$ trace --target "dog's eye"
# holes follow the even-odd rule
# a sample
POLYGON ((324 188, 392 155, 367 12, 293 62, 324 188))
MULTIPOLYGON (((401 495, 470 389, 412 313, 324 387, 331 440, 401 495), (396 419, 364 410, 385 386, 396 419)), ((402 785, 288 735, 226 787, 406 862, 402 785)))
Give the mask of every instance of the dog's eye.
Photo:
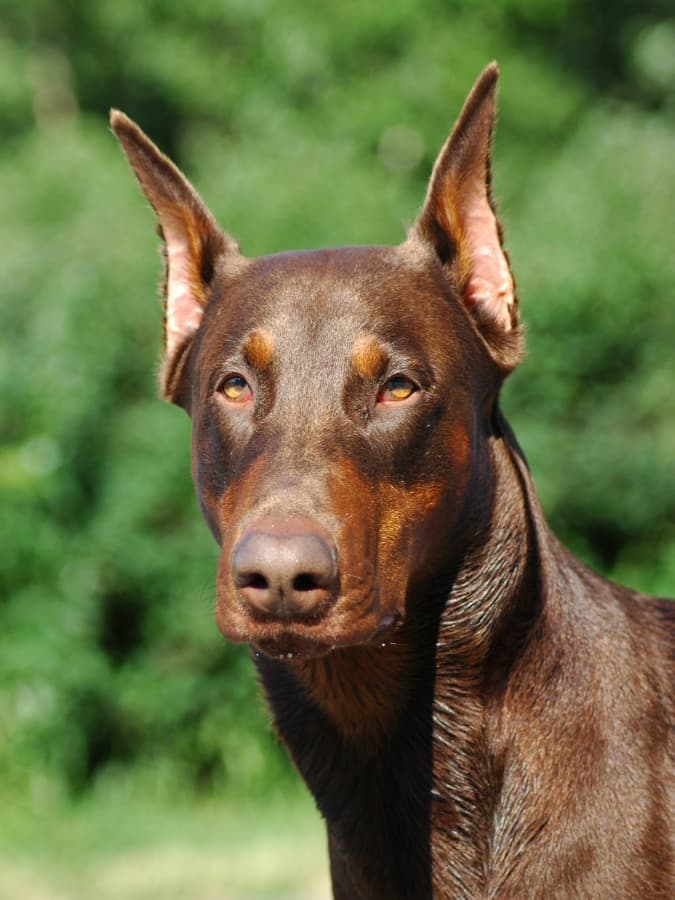
POLYGON ((252 392, 248 383, 244 377, 238 374, 232 374, 227 376, 221 384, 219 390, 226 400, 235 403, 241 403, 249 401, 252 396, 252 392))
POLYGON ((405 376, 401 375, 396 375, 391 378, 381 387, 377 399, 379 403, 394 403, 409 400, 418 390, 417 385, 411 380, 405 376))

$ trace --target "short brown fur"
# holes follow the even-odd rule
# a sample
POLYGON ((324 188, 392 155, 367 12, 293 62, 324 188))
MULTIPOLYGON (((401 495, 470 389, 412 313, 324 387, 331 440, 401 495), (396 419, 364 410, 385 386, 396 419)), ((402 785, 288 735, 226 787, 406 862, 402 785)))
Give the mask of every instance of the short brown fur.
POLYGON ((215 618, 225 637, 250 644, 277 729, 326 821, 334 896, 339 900, 538 900, 542 898, 655 900, 675 897, 673 837, 673 604, 619 587, 592 573, 560 545, 546 524, 522 453, 499 408, 499 387, 525 352, 513 279, 492 197, 490 160, 498 69, 492 63, 478 80, 436 163, 419 220, 400 247, 354 247, 245 259, 176 167, 121 113, 111 123, 159 220, 166 246, 172 343, 166 347, 164 394, 190 412, 193 426, 193 478, 203 513, 220 547, 215 618), (237 375, 246 402, 232 403, 221 389, 224 376, 237 375), (398 398, 386 388, 393 378, 411 387, 398 398))

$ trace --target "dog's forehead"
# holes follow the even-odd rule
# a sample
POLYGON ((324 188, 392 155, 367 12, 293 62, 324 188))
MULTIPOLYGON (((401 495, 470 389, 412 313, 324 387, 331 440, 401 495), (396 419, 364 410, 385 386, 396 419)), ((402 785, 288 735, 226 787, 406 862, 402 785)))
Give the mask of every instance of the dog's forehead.
POLYGON ((279 340, 295 334, 313 338, 329 327, 337 336, 360 327, 369 314, 363 298, 368 289, 368 283, 373 277, 369 269, 379 256, 376 252, 351 251, 344 249, 281 254, 256 260, 249 270, 246 289, 255 293, 260 316, 279 340))
POLYGON ((450 327, 449 292, 439 277, 437 264, 423 253, 413 251, 405 244, 398 247, 350 247, 279 254, 252 260, 237 280, 233 297, 226 288, 219 303, 229 309, 228 322, 240 338, 253 328, 261 328, 272 335, 278 348, 288 347, 291 352, 298 344, 323 345, 336 350, 339 345, 351 345, 365 334, 376 334, 386 341, 414 339, 415 334, 434 333, 445 321, 450 327))

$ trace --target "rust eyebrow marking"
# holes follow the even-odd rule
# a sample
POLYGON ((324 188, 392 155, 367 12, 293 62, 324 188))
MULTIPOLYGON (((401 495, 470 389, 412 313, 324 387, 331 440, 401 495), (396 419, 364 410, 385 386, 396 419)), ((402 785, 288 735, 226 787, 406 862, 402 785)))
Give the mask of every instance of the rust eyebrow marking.
POLYGON ((243 346, 242 351, 245 361, 253 368, 259 370, 264 370, 270 367, 274 359, 275 347, 273 336, 268 331, 261 329, 257 329, 250 334, 246 339, 243 346))
POLYGON ((389 360, 389 354, 378 338, 373 335, 367 335, 358 338, 353 347, 351 357, 351 364, 361 378, 365 379, 374 379, 381 376, 389 360))

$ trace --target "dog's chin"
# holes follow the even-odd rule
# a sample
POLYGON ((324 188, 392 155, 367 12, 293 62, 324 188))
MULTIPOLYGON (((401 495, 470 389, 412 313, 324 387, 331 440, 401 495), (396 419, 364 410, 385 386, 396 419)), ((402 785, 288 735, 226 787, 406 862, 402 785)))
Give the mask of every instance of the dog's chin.
POLYGON ((286 632, 274 637, 250 641, 254 652, 276 660, 300 660, 318 658, 326 655, 335 649, 335 645, 328 643, 295 635, 291 632, 286 632))
POLYGON ((285 629, 269 637, 251 638, 249 642, 255 653, 260 653, 270 658, 280 660, 302 660, 322 657, 336 650, 349 647, 366 646, 381 642, 386 642, 389 633, 399 621, 399 617, 393 613, 384 617, 376 628, 365 633, 360 631, 353 634, 341 634, 338 638, 322 640, 316 637, 299 634, 290 629, 285 629))

